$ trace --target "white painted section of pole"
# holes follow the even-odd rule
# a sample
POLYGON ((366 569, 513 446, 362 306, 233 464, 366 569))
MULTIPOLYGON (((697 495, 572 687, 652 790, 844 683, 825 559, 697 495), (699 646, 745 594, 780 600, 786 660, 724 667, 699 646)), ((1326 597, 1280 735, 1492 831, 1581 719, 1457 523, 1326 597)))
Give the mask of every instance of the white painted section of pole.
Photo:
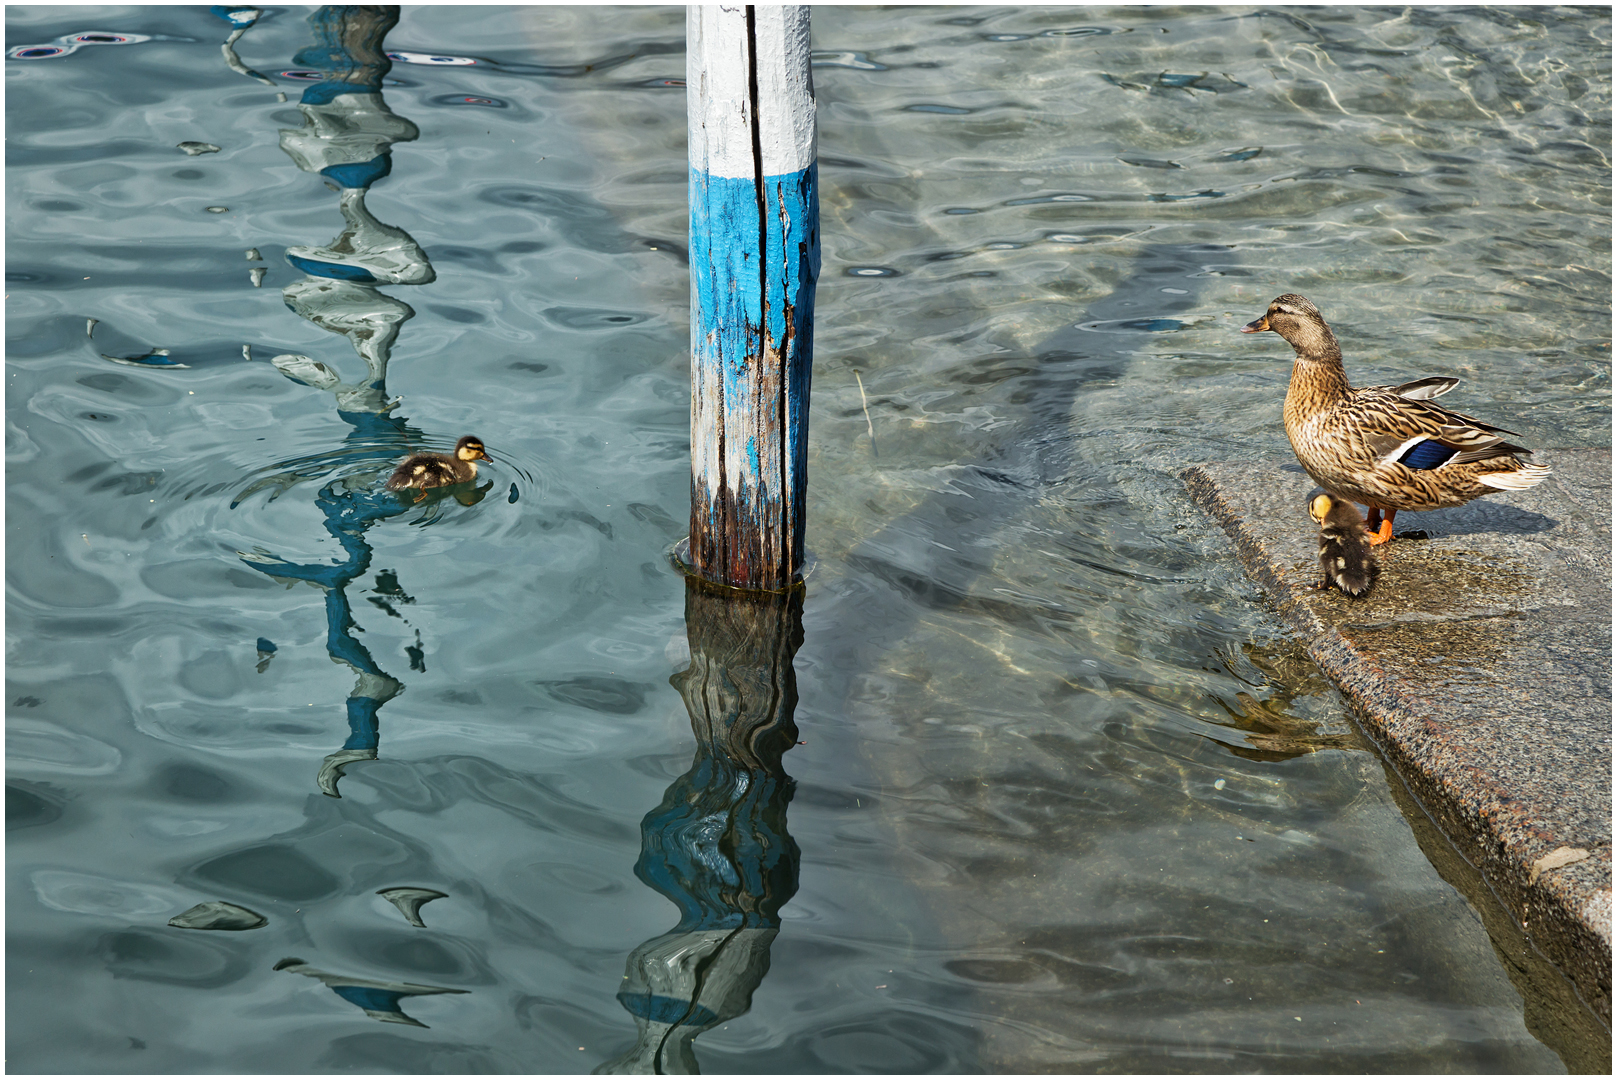
MULTIPOLYGON (((694 5, 688 8, 687 99, 702 106, 688 108, 690 166, 715 177, 750 178, 755 174, 745 5, 694 5)), ((810 11, 807 5, 754 5, 759 100, 766 105, 758 111, 764 177, 806 170, 815 160, 817 153, 817 125, 810 70, 810 11)))

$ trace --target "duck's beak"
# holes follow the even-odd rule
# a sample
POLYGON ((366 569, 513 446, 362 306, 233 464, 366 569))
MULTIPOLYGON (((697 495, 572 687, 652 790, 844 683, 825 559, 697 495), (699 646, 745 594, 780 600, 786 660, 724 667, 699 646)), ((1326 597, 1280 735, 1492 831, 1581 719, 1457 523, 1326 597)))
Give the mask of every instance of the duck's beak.
POLYGON ((1241 328, 1241 332, 1246 333, 1253 333, 1267 331, 1271 329, 1268 322, 1267 313, 1265 315, 1252 322, 1245 325, 1241 328))

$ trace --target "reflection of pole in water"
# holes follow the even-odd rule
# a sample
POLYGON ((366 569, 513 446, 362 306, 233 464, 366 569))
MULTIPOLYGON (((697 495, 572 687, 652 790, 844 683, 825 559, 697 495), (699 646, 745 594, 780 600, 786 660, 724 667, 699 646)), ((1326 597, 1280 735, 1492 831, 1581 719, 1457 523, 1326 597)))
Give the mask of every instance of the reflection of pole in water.
POLYGON ((673 929, 642 944, 629 956, 618 1000, 636 1019, 635 1047, 595 1070, 602 1073, 697 1073, 692 1041, 701 1032, 748 1011, 752 994, 768 971, 771 945, 780 927, 779 910, 797 891, 799 850, 787 831, 786 813, 793 786, 781 758, 795 742, 796 681, 791 661, 802 641, 802 589, 780 594, 742 592, 687 578, 686 616, 692 663, 672 680, 684 700, 697 743, 692 768, 668 789, 661 804, 642 820, 642 854, 635 868, 636 876, 680 907, 680 921, 673 929))
POLYGON ((365 206, 365 191, 391 172, 391 145, 419 138, 415 124, 391 112, 381 94, 382 79, 391 66, 382 46, 386 34, 398 20, 397 7, 327 6, 308 16, 316 42, 299 51, 294 62, 320 68, 323 80, 306 88, 298 105, 304 121, 301 128, 280 130, 280 148, 304 171, 318 174, 337 189, 345 229, 326 245, 288 246, 287 262, 307 276, 283 289, 283 299, 293 311, 316 325, 347 337, 368 369, 364 381, 349 384, 327 365, 303 355, 284 354, 271 361, 289 378, 335 394, 340 412, 384 413, 398 404, 387 400, 385 382, 391 347, 402 323, 415 315, 410 305, 377 291, 378 284, 421 285, 436 280, 429 258, 405 230, 378 221, 365 206))
POLYGON ((356 627, 346 588, 369 569, 372 551, 363 535, 374 522, 404 512, 408 507, 391 493, 348 489, 340 479, 324 486, 316 499, 329 534, 341 544, 346 558, 340 563, 293 564, 266 554, 243 554, 243 559, 256 569, 276 578, 308 581, 324 588, 327 623, 327 650, 332 659, 353 669, 358 678, 345 703, 350 734, 341 749, 325 758, 317 776, 318 787, 328 796, 340 797, 337 784, 347 764, 377 758, 380 738, 378 713, 382 705, 402 691, 403 685, 376 665, 368 650, 352 635, 356 627))
POLYGON ((340 997, 363 1009, 368 1016, 379 1021, 422 1027, 428 1026, 402 1012, 401 1002, 404 997, 440 994, 461 994, 469 991, 406 982, 374 980, 339 975, 316 969, 298 957, 288 957, 278 962, 273 968, 318 979, 340 997))
MULTIPOLYGON (((281 147, 303 171, 317 173, 338 190, 345 230, 325 246, 288 246, 288 262, 308 276, 282 290, 287 307, 312 324, 347 338, 367 367, 366 379, 348 384, 330 366, 304 355, 282 354, 271 361, 288 378, 333 393, 339 414, 353 427, 344 449, 293 464, 285 472, 259 481, 237 498, 237 502, 264 485, 282 487, 360 460, 386 470, 415 433, 389 412, 399 403, 386 399, 385 378, 391 348, 401 325, 415 314, 408 304, 377 291, 376 284, 426 284, 436 277, 426 255, 404 230, 378 222, 364 206, 365 190, 391 172, 390 145, 419 137, 415 125, 387 109, 380 83, 391 65, 383 50, 385 35, 398 21, 397 7, 326 6, 307 17, 315 42, 298 52, 294 62, 320 68, 322 80, 306 88, 298 107, 305 120, 302 128, 281 130, 281 147)), ((345 557, 336 563, 291 563, 266 553, 242 554, 254 568, 277 578, 308 581, 325 589, 328 654, 354 671, 358 679, 345 704, 350 734, 341 749, 325 758, 316 780, 323 793, 339 798, 337 784, 348 764, 378 757, 380 707, 403 690, 402 684, 381 669, 358 640, 347 588, 370 568, 371 550, 364 533, 376 522, 405 511, 409 505, 389 493, 370 490, 376 477, 368 470, 325 483, 316 499, 327 532, 340 543, 345 557)))
MULTIPOLYGON (((222 53, 228 67, 234 72, 256 80, 268 86, 275 87, 273 81, 255 70, 247 67, 233 48, 247 30, 257 23, 262 14, 262 10, 254 7, 237 7, 215 6, 210 11, 233 27, 222 47, 222 53)), ((284 96, 279 100, 286 101, 284 96)))

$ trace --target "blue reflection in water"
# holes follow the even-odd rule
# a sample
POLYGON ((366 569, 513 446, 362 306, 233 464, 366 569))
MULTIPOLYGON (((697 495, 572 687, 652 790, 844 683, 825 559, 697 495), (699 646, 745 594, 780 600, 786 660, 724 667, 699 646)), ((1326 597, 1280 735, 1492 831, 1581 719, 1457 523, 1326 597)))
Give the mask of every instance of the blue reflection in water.
POLYGON ((269 86, 275 85, 272 80, 244 64, 235 50, 235 45, 249 29, 258 23, 266 13, 257 7, 214 5, 209 12, 232 26, 232 30, 221 47, 227 65, 235 72, 269 86))
MULTIPOLYGON (((327 650, 332 658, 352 668, 359 677, 345 705, 350 734, 340 751, 326 758, 318 774, 318 784, 325 795, 340 797, 336 786, 345 766, 355 761, 376 759, 379 746, 379 711, 382 705, 403 690, 403 685, 378 667, 367 649, 353 635, 356 626, 346 588, 369 569, 373 552, 364 535, 373 524, 409 510, 410 504, 390 492, 346 489, 346 481, 339 479, 324 485, 314 501, 322 513, 326 531, 338 541, 347 557, 336 563, 292 563, 267 555, 243 555, 244 563, 275 578, 307 581, 324 588, 327 625, 327 650)), ((402 420, 381 416, 360 417, 349 414, 345 418, 357 421, 356 435, 373 444, 375 426, 391 427, 401 435, 406 431, 402 420)), ((394 455, 383 446, 362 455, 388 464, 394 455)))
MULTIPOLYGON (((282 290, 287 307, 316 325, 346 337, 366 364, 369 376, 358 384, 345 383, 333 369, 310 357, 286 353, 272 362, 288 379, 333 393, 339 416, 353 428, 343 450, 285 464, 278 474, 256 481, 232 505, 260 488, 273 485, 283 491, 301 479, 329 474, 339 463, 373 465, 379 473, 420 434, 389 413, 399 402, 387 400, 385 383, 388 360, 400 325, 414 315, 413 308, 370 287, 380 281, 420 285, 436 278, 426 255, 404 230, 378 222, 364 207, 364 190, 391 172, 391 143, 418 137, 416 126, 388 110, 379 88, 390 63, 379 50, 387 32, 397 21, 397 11, 323 7, 308 17, 316 42, 299 51, 294 62, 321 65, 321 82, 307 88, 299 104, 305 126, 281 131, 281 148, 305 171, 317 173, 340 188, 339 205, 348 228, 326 247, 288 247, 287 261, 310 276, 282 290)), ((325 795, 340 797, 336 784, 348 763, 377 758, 380 708, 404 687, 380 668, 357 638, 347 587, 369 569, 372 553, 364 535, 373 524, 406 511, 411 503, 340 477, 325 484, 315 498, 326 530, 341 546, 347 558, 334 563, 292 563, 266 553, 242 554, 248 565, 277 578, 308 581, 326 590, 327 652, 359 677, 345 704, 350 734, 340 750, 324 759, 316 781, 325 795)))
POLYGON ((636 1045, 596 1070, 601 1073, 698 1071, 692 1043, 699 1033, 748 1011, 753 993, 769 970, 770 948, 780 928, 780 909, 797 893, 800 852, 785 823, 794 783, 781 764, 782 755, 796 743, 796 680, 791 661, 802 642, 802 592, 763 594, 716 588, 689 577, 686 586, 686 621, 691 665, 670 680, 684 700, 697 743, 692 767, 666 790, 662 803, 641 822, 642 847, 635 876, 679 907, 680 919, 674 928, 643 943, 629 956, 617 1000, 636 1019, 636 1045))
POLYGON ((429 1026, 402 1012, 401 1002, 406 997, 441 994, 461 994, 467 991, 424 984, 373 980, 327 972, 313 967, 300 958, 288 957, 275 964, 274 970, 290 972, 319 980, 341 998, 363 1009, 367 1015, 376 1020, 425 1028, 429 1026))
MULTIPOLYGON (((324 794, 339 799, 338 782, 349 764, 378 758, 381 708, 405 686, 379 666, 359 639, 347 589, 369 570, 374 552, 366 537, 370 527, 412 509, 413 501, 379 487, 401 453, 420 442, 423 434, 392 413, 400 401, 388 399, 385 382, 392 347, 401 326, 415 314, 410 306, 375 289, 376 284, 421 285, 436 279, 427 255, 405 230, 377 221, 364 206, 365 190, 391 173, 391 144, 418 138, 416 125, 390 111, 380 93, 389 64, 381 43, 398 18, 397 9, 321 7, 307 18, 316 41, 298 52, 293 62, 319 66, 320 80, 306 89, 299 104, 304 127, 281 130, 281 147, 303 171, 317 174, 337 189, 345 230, 325 247, 289 246, 286 260, 308 276, 282 290, 287 308, 314 325, 345 337, 368 368, 365 379, 352 384, 323 362, 300 354, 277 355, 272 362, 287 379, 332 393, 338 415, 351 429, 339 449, 281 464, 277 472, 256 481, 231 504, 264 487, 275 487, 278 496, 302 479, 329 477, 314 498, 326 533, 339 543, 343 557, 329 562, 292 563, 266 552, 240 553, 248 566, 277 579, 308 582, 324 589, 328 655, 356 672, 356 681, 345 702, 348 737, 320 766, 316 784, 324 794)), ((466 992, 440 987, 341 976, 315 969, 298 958, 286 958, 275 967, 315 978, 378 1021, 425 1027, 402 1011, 400 1001, 412 995, 466 992)), ((444 489, 427 494, 434 499, 450 494, 467 506, 479 501, 493 484, 472 490, 444 489)), ((407 600, 390 573, 379 576, 379 591, 407 600)), ((412 670, 426 670, 419 638, 410 652, 412 670)), ((424 926, 412 910, 405 912, 414 926, 424 926)), ((384 599, 379 607, 402 618, 384 599)), ((437 890, 404 890, 419 897, 437 890)))

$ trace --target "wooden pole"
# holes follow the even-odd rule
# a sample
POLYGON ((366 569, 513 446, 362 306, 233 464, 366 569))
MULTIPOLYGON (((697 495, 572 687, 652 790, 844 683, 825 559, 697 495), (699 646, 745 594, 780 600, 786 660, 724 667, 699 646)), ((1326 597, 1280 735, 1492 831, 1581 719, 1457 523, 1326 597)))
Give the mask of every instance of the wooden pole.
POLYGON ((787 587, 802 570, 813 302, 820 261, 816 155, 816 113, 810 69, 809 7, 701 5, 688 8, 687 96, 689 132, 692 373, 690 567, 700 578, 735 587, 778 590, 787 587))

